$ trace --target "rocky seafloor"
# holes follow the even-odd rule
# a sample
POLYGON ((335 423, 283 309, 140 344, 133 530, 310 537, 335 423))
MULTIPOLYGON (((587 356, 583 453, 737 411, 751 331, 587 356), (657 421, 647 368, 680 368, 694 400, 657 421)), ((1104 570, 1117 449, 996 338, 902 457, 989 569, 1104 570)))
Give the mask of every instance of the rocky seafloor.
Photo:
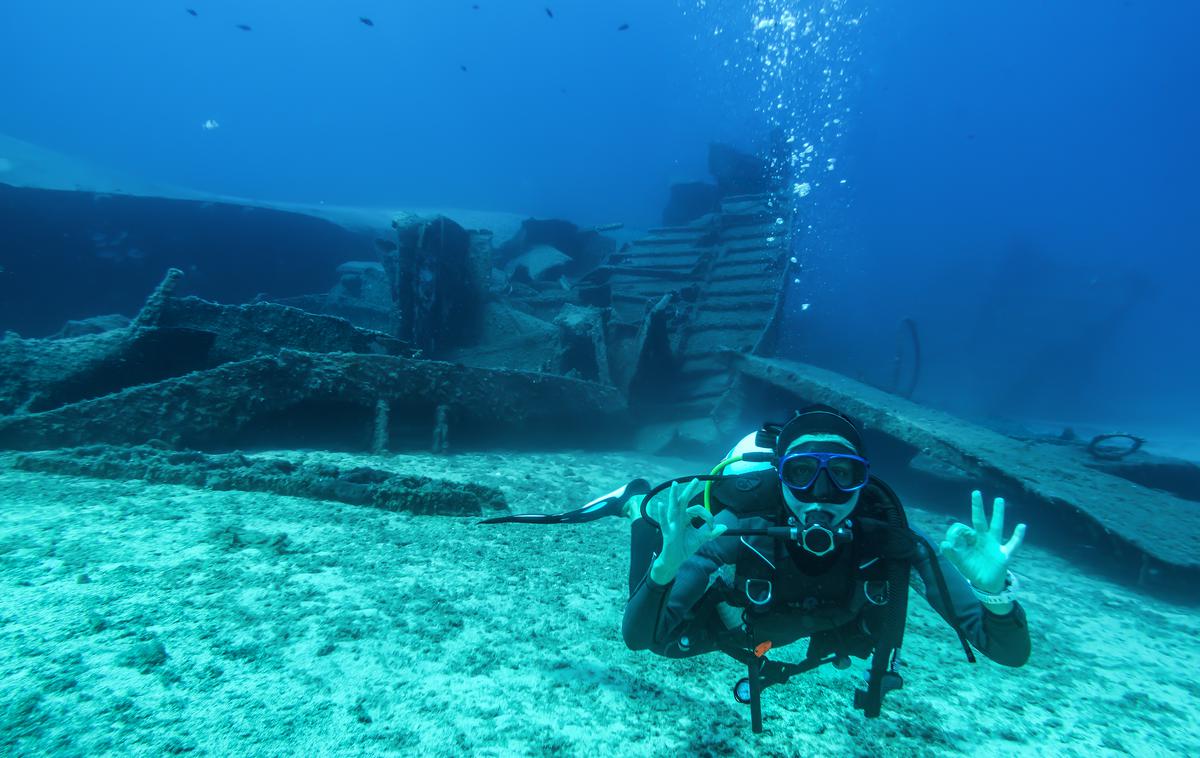
MULTIPOLYGON (((1183 755, 1200 753, 1200 614, 1089 575, 1041 547, 1033 530, 1015 562, 1033 639, 1033 657, 1021 670, 966 662, 951 630, 920 599, 913 601, 905 649, 905 688, 885 698, 882 718, 867 721, 849 703, 866 663, 844 670, 822 669, 764 694, 765 733, 751 733, 748 710, 730 696, 742 668, 720 654, 677 662, 626 649, 619 633, 628 573, 628 524, 616 518, 579 526, 479 525, 473 516, 428 516, 290 496, 27 472, 3 456, 0 466, 0 752, 14 755, 715 755, 754 756, 1063 755, 1183 755)), ((500 489, 514 512, 566 510, 637 476, 662 479, 705 469, 707 465, 620 453, 532 452, 363 456, 275 451, 277 457, 471 482, 500 489)), ((953 520, 909 501, 910 519, 935 535, 953 520)))

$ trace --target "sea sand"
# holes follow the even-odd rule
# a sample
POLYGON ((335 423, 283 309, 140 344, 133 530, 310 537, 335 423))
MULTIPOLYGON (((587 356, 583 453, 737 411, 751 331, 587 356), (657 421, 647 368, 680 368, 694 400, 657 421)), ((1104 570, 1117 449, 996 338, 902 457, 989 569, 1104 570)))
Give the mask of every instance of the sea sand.
MULTIPOLYGON (((614 518, 581 526, 479 525, 472 518, 421 516, 289 497, 24 473, 0 456, 0 749, 15 755, 538 755, 639 756, 1178 755, 1199 754, 1200 614, 1092 577, 1040 547, 1034 532, 1015 558, 1035 652, 1020 670, 966 662, 953 632, 915 596, 904 651, 905 688, 886 697, 882 718, 867 721, 850 703, 866 663, 841 672, 827 667, 764 694, 765 733, 751 733, 748 709, 730 696, 742 667, 719 654, 674 661, 626 649, 619 634, 628 573, 628 523, 614 518)), ((585 452, 364 456, 286 451, 274 454, 363 464, 499 486, 515 512, 570 509, 639 475, 659 480, 703 469, 695 462, 585 452)), ((936 535, 953 520, 909 504, 910 520, 936 535)), ((803 657, 798 648, 778 651, 780 661, 803 657)))

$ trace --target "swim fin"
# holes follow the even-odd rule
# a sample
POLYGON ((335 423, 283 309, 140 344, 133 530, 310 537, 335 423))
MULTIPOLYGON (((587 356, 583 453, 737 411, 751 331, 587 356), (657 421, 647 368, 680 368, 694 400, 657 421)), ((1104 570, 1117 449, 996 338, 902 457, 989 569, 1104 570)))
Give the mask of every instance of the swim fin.
POLYGON ((599 497, 580 508, 574 510, 556 514, 517 514, 492 518, 481 521, 480 524, 519 523, 551 524, 568 523, 584 523, 610 516, 622 516, 624 512, 624 505, 632 497, 648 493, 652 489, 648 481, 639 478, 610 493, 599 497))

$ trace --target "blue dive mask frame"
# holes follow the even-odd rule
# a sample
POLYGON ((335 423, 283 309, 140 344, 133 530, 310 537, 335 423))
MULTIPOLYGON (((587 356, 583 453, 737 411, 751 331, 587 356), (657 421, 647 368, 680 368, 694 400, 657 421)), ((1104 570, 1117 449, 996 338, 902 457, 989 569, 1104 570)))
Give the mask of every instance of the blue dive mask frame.
POLYGON ((868 460, 860 456, 845 453, 807 452, 802 451, 786 454, 779 461, 777 468, 781 483, 790 489, 804 493, 812 489, 821 473, 825 472, 827 478, 838 491, 845 493, 853 493, 863 488, 870 480, 870 464, 868 460), (832 461, 850 459, 862 466, 862 481, 845 487, 829 467, 832 461), (788 468, 787 463, 798 458, 812 459, 818 463, 809 480, 803 483, 790 480, 784 475, 788 468))

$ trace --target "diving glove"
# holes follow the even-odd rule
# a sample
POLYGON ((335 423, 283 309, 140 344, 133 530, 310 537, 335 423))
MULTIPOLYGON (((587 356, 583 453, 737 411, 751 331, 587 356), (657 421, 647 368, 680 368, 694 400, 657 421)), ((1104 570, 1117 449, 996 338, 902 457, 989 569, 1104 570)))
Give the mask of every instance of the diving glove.
POLYGON ((943 554, 977 590, 991 594, 999 593, 1005 589, 1008 564, 1012 555, 1021 546, 1026 530, 1026 524, 1018 524, 1009 540, 1003 543, 1005 503, 1003 498, 995 498, 990 525, 986 517, 981 492, 977 490, 971 494, 972 527, 957 522, 949 528, 946 538, 940 545, 943 554))
POLYGON ((705 483, 696 478, 685 484, 677 482, 671 483, 667 499, 655 498, 646 507, 647 515, 654 521, 658 523, 662 533, 662 550, 651 565, 650 577, 656 584, 666 584, 672 581, 683 563, 707 542, 720 536, 726 531, 727 526, 715 524, 713 515, 702 505, 687 506, 689 502, 703 491, 705 483), (694 519, 699 519, 704 522, 698 527, 691 526, 694 519))

